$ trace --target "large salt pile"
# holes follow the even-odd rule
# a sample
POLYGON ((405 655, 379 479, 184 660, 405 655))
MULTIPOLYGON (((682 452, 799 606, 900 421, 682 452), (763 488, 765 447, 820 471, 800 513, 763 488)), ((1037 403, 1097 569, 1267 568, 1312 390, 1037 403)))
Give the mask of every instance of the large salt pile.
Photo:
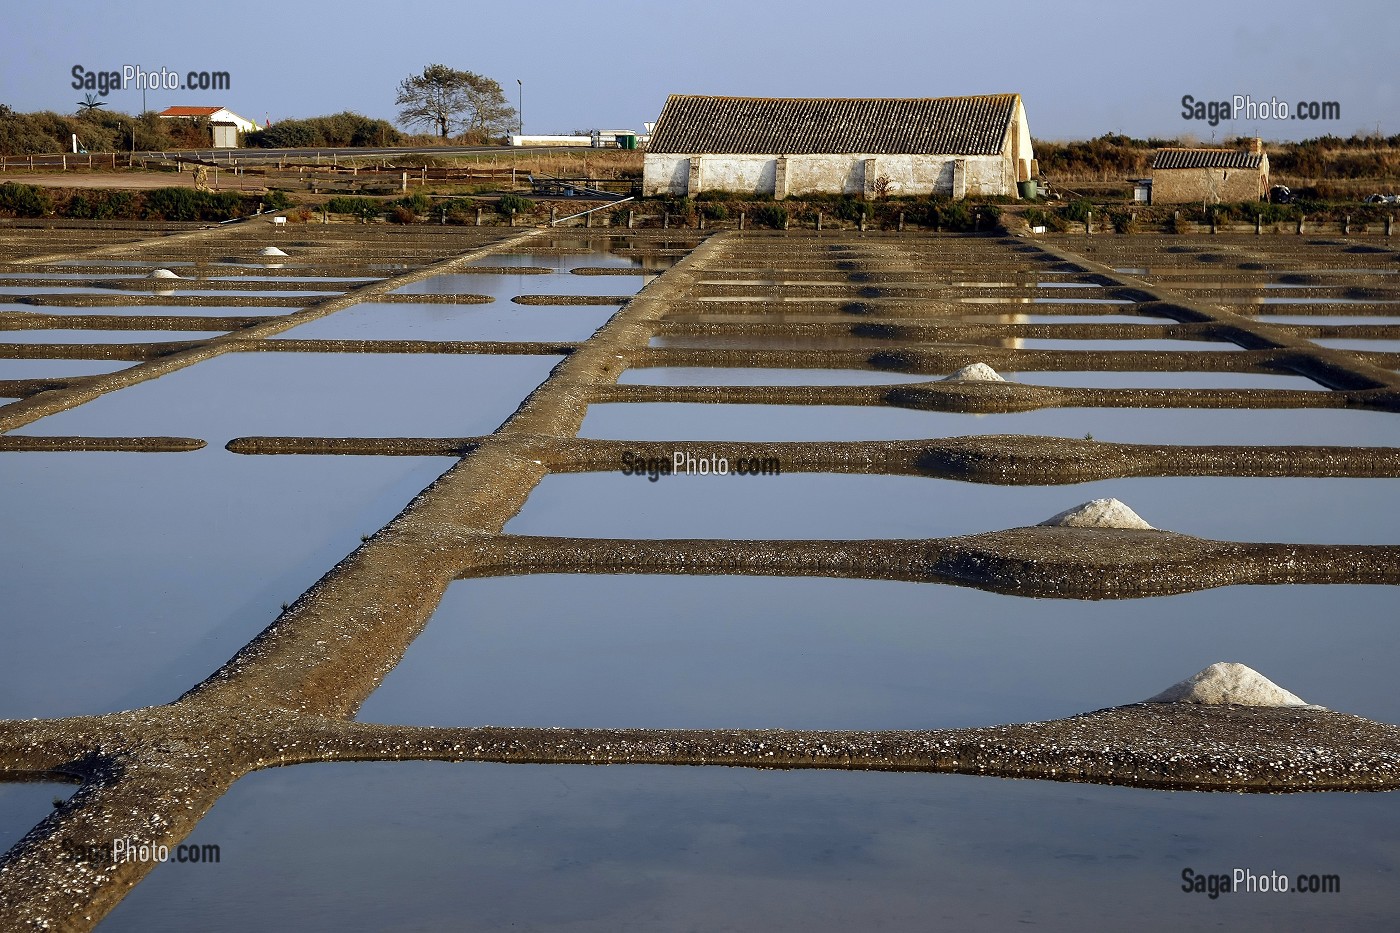
POLYGON ((152 271, 147 278, 156 279, 179 279, 181 277, 169 269, 159 268, 152 271))
POLYGON ((285 257, 289 255, 286 252, 275 246, 269 246, 261 249, 259 255, 263 256, 280 257, 285 257))
POLYGON ((1209 705, 1232 705, 1256 707, 1295 707, 1318 708, 1279 686, 1244 664, 1232 662, 1217 662, 1191 677, 1144 701, 1150 703, 1193 703, 1209 705))
POLYGON ((1058 514, 1039 524, 1043 526, 1083 528, 1102 528, 1152 530, 1152 526, 1147 523, 1130 508, 1115 498, 1103 498, 1090 501, 1058 514))
POLYGON ((946 382, 957 381, 1004 382, 1007 381, 1002 377, 991 367, 985 363, 977 362, 964 367, 941 380, 946 382))

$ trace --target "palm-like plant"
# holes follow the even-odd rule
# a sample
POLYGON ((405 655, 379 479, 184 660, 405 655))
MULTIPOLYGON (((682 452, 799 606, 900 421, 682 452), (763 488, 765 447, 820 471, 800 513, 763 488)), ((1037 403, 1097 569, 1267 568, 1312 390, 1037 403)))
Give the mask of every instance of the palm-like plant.
POLYGON ((84 100, 78 103, 78 105, 83 115, 89 115, 101 107, 106 106, 106 102, 98 99, 97 95, 91 93, 87 93, 84 100))

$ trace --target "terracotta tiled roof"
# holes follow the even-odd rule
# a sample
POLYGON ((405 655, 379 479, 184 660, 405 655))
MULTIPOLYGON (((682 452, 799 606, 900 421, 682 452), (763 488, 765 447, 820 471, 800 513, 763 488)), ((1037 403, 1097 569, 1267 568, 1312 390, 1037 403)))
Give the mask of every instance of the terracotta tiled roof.
POLYGON ((217 107, 172 106, 161 112, 158 116, 177 117, 206 117, 218 112, 224 108, 217 107))
POLYGON ((648 148, 651 152, 770 154, 828 153, 835 154, 993 154, 1000 153, 1005 135, 1016 109, 1017 94, 911 99, 759 98, 671 95, 660 115, 648 148))
POLYGON ((1206 149, 1169 148, 1157 150, 1152 166, 1153 170, 1166 169, 1219 168, 1226 169, 1259 169, 1262 162, 1262 155, 1242 150, 1224 149, 1206 149))

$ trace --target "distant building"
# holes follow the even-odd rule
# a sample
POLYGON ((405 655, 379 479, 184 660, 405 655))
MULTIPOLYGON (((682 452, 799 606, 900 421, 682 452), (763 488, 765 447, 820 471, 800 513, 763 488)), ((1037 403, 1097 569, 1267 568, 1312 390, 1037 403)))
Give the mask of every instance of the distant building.
POLYGON ((157 115, 164 119, 207 119, 212 129, 211 145, 216 148, 237 148, 239 144, 238 135, 259 129, 256 123, 240 116, 224 108, 212 107, 171 106, 157 115))
POLYGON ((579 134, 571 135, 524 135, 512 134, 509 138, 512 147, 592 147, 592 136, 579 134))
POLYGON ((1157 204, 1241 202, 1266 198, 1270 189, 1268 156, 1263 150, 1261 138, 1250 139, 1248 149, 1190 148, 1166 148, 1157 151, 1152 165, 1151 200, 1157 204))
POLYGON ((630 136, 635 141, 639 135, 630 130, 595 130, 587 134, 557 135, 509 135, 509 144, 514 147, 580 147, 603 148, 635 148, 635 142, 629 147, 623 144, 623 140, 630 136))
POLYGON ((1038 175, 1023 104, 1018 94, 911 99, 757 98, 670 95, 652 133, 644 163, 643 192, 647 195, 695 195, 708 189, 785 197, 814 193, 842 193, 866 196, 935 194, 955 198, 978 194, 1017 196, 1017 184, 1038 175))

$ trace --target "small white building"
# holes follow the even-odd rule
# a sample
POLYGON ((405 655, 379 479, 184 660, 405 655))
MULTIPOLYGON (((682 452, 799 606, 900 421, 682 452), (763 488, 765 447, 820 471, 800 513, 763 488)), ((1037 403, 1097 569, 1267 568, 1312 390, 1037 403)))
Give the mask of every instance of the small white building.
POLYGON ((237 148, 239 144, 238 135, 259 129, 258 124, 221 107, 171 106, 157 115, 164 119, 207 119, 212 129, 212 146, 216 148, 237 148))
POLYGON ((866 196, 934 194, 954 198, 976 195, 1018 196, 1017 183, 1035 178, 1038 173, 1021 97, 1017 94, 909 99, 755 98, 670 95, 652 133, 644 163, 643 194, 693 196, 706 189, 785 197, 814 193, 842 193, 866 196))

